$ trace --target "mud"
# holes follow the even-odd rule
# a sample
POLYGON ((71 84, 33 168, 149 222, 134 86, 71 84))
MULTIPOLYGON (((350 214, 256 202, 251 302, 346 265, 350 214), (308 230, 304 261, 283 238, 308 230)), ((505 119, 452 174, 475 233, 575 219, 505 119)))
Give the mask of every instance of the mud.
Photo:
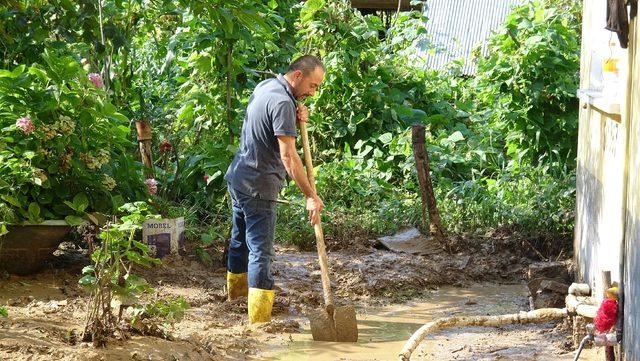
MULTIPOLYGON (((69 252, 42 273, 27 277, 10 276, 0 280, 0 304, 8 305, 9 318, 0 319, 0 360, 251 360, 392 360, 413 331, 433 318, 458 314, 497 314, 528 310, 526 287, 520 277, 529 260, 497 245, 476 245, 454 255, 438 252, 425 257, 374 249, 375 242, 369 241, 354 250, 336 250, 328 253, 336 302, 356 305, 361 340, 354 344, 312 342, 305 311, 321 307, 322 300, 320 276, 315 253, 279 247, 273 268, 276 281, 276 300, 271 324, 248 325, 245 297, 229 302, 225 298, 225 268, 207 267, 193 260, 177 257, 164 260, 161 266, 140 272, 155 289, 154 298, 182 296, 191 304, 184 318, 168 330, 171 341, 157 337, 133 335, 126 339, 111 341, 106 348, 98 349, 80 341, 89 296, 77 286, 81 268, 89 261, 81 251, 69 252)), ((572 360, 569 333, 554 324, 496 329, 470 328, 443 331, 427 338, 415 352, 416 359, 433 360, 498 360, 509 359, 532 360, 572 360)), ((581 360, 595 359, 597 352, 589 350, 581 360)))

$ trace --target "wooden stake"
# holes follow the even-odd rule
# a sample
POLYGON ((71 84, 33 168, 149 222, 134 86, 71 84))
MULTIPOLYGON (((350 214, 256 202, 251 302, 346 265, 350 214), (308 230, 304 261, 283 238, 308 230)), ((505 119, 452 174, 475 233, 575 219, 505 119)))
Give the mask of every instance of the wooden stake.
POLYGON ((412 139, 414 154, 418 176, 419 183, 421 191, 422 205, 422 222, 424 227, 426 224, 426 210, 428 207, 429 217, 429 231, 448 251, 450 246, 447 241, 442 228, 439 214, 433 189, 430 173, 429 156, 425 149, 425 127, 422 125, 414 125, 412 128, 412 139))
POLYGON ((155 174, 154 170, 152 157, 151 144, 152 134, 150 124, 146 119, 141 121, 136 121, 137 139, 139 143, 139 148, 142 162, 144 166, 144 170, 145 178, 155 178, 155 174))

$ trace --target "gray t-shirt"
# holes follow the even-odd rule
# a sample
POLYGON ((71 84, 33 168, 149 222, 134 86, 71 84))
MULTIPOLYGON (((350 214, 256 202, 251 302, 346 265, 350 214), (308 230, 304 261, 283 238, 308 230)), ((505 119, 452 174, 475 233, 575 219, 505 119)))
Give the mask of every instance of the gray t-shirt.
POLYGON ((225 179, 235 190, 253 197, 268 200, 276 200, 285 180, 286 171, 281 160, 277 136, 297 136, 296 127, 296 103, 289 84, 281 74, 276 77, 263 81, 257 85, 249 100, 245 119, 243 124, 239 148, 225 175, 225 179))

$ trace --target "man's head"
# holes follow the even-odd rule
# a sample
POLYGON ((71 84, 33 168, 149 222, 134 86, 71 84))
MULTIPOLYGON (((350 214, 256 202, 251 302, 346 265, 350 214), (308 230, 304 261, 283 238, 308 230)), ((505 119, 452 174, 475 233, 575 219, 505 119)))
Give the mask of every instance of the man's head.
POLYGON ((305 55, 298 58, 291 63, 285 75, 285 77, 293 89, 293 94, 296 99, 301 100, 309 96, 313 96, 323 80, 325 70, 323 64, 317 57, 310 55, 305 55))

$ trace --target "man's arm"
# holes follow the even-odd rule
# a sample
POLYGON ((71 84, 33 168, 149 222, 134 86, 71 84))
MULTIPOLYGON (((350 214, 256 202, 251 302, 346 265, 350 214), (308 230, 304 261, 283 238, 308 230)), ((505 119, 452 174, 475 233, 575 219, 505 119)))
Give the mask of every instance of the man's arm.
POLYGON ((310 213, 310 219, 312 224, 316 224, 319 219, 319 215, 324 205, 322 201, 317 195, 314 189, 309 182, 300 157, 297 152, 295 146, 295 137, 289 136, 277 136, 279 145, 281 159, 287 172, 306 197, 307 209, 310 213))

